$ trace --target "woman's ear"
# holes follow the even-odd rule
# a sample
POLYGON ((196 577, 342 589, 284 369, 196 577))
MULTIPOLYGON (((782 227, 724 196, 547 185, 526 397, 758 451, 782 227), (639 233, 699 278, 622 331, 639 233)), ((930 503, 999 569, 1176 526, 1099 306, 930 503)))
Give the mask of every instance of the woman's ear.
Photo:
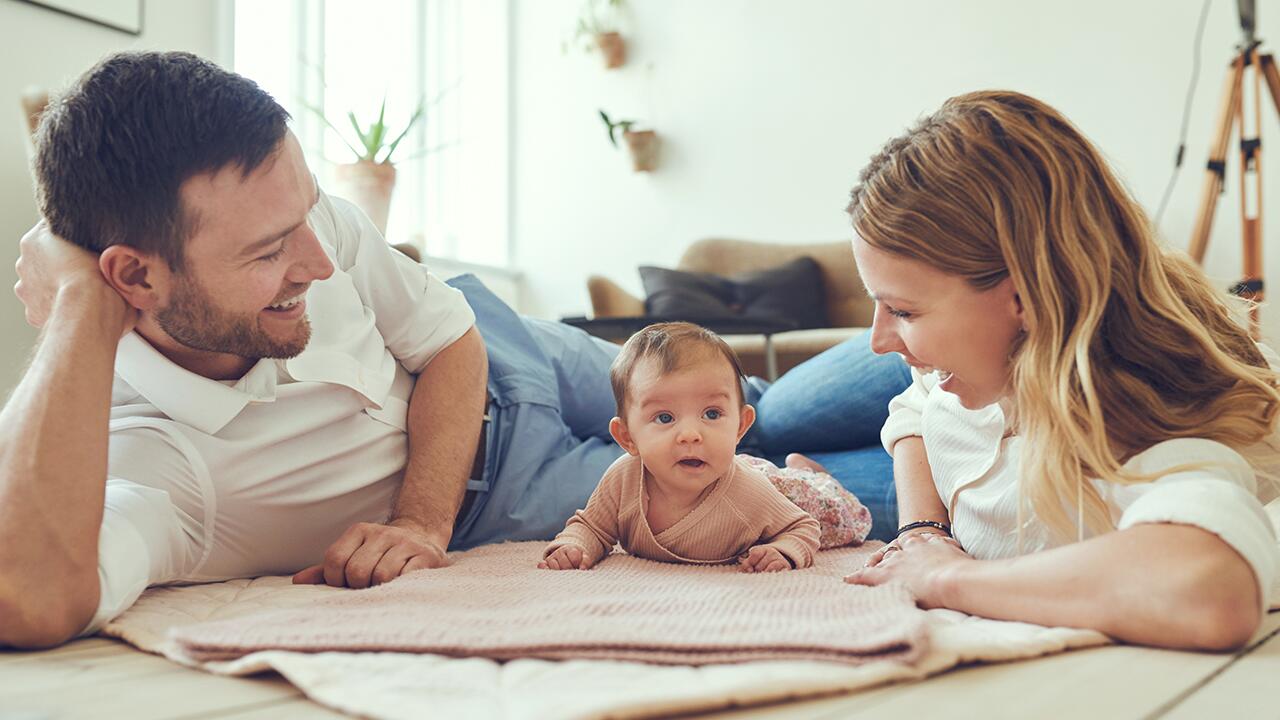
POLYGON ((754 423, 756 416, 755 408, 749 404, 744 404, 740 413, 740 422, 737 437, 739 442, 745 434, 754 423))
POLYGON ((1012 311, 1019 324, 1020 329, 1024 332, 1027 330, 1026 323, 1026 308, 1020 293, 1016 289, 1013 285, 1011 278, 1006 278, 1004 281, 1010 283, 1010 288, 1012 295, 1012 311))
POLYGON ((104 250, 99 256, 99 267, 106 281, 134 308, 141 311, 148 311, 160 306, 160 286, 166 282, 170 271, 164 261, 156 256, 142 253, 136 249, 125 245, 112 245, 104 250))
POLYGON ((631 455, 638 456, 638 450, 631 436, 624 420, 619 417, 615 417, 610 420, 609 429, 610 433, 619 446, 626 450, 631 455))

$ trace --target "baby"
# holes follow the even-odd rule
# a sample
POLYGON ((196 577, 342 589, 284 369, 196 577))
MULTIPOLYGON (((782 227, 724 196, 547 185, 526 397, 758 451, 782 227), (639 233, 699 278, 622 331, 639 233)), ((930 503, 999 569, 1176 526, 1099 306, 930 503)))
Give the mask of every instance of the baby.
POLYGON ((609 553, 616 541, 631 555, 667 562, 717 564, 738 561, 745 572, 771 572, 810 566, 819 547, 820 523, 780 493, 763 473, 735 455, 736 445, 755 420, 755 409, 744 402, 741 367, 732 349, 716 334, 690 323, 662 323, 647 327, 629 339, 610 369, 618 415, 611 420, 610 433, 627 453, 607 470, 583 511, 579 509, 545 551, 540 569, 589 569, 609 553))

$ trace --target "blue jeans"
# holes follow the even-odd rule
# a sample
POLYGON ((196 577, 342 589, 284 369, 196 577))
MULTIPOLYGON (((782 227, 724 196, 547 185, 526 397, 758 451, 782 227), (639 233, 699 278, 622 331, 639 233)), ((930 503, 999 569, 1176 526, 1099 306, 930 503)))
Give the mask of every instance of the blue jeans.
POLYGON ((756 377, 748 381, 748 401, 757 407, 757 422, 743 439, 743 450, 782 465, 787 453, 802 452, 821 464, 871 511, 873 523, 870 538, 886 540, 895 536, 898 520, 891 457, 880 447, 879 434, 888 416, 888 401, 911 385, 910 369, 898 355, 874 355, 869 346, 870 332, 853 337, 792 369, 770 386, 756 377))
POLYGON ((492 542, 551 539, 587 500, 608 467, 624 452, 610 437, 607 427, 616 410, 608 370, 620 348, 566 324, 521 317, 470 274, 448 280, 449 284, 462 291, 476 315, 476 326, 486 344, 489 364, 488 390, 490 399, 483 477, 467 484, 479 493, 457 526, 450 549, 464 549, 492 542))
MULTIPOLYGON (((607 468, 623 453, 607 432, 616 407, 607 371, 620 348, 566 324, 521 317, 470 274, 447 281, 463 292, 476 315, 476 325, 488 350, 490 406, 483 477, 467 484, 479 493, 456 529, 451 549, 464 549, 492 542, 553 538, 576 509, 582 508, 607 468)), ((779 462, 789 452, 805 452, 824 465, 873 512, 873 537, 891 537, 896 526, 896 504, 890 459, 878 445, 878 434, 887 414, 887 402, 910 383, 909 371, 898 357, 874 357, 865 338, 859 336, 791 370, 772 386, 755 377, 748 382, 748 401, 756 405, 759 418, 739 449, 779 462)))

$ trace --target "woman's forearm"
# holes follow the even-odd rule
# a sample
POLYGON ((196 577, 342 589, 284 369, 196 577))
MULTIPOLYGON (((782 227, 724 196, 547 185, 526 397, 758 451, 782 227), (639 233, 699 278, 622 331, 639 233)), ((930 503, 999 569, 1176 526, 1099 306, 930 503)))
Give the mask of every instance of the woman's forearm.
POLYGON ((954 562, 938 574, 934 604, 990 618, 1022 621, 1051 626, 1068 626, 1097 629, 1121 641, 1174 648, 1224 650, 1243 646, 1257 629, 1261 615, 1257 580, 1247 561, 1218 537, 1196 527, 1166 524, 1142 525, 1042 552, 1005 560, 954 562))
POLYGON ((903 438, 893 445, 893 463, 895 483, 897 494, 899 525, 922 520, 949 523, 948 512, 936 489, 926 454, 923 439, 919 436, 903 438))

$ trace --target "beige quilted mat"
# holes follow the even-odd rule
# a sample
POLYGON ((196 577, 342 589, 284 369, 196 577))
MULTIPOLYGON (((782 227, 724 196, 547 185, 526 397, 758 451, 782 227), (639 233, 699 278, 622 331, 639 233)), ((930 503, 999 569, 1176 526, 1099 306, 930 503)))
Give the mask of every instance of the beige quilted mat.
MULTIPOLYGON (((316 601, 351 591, 323 587, 291 585, 288 578, 271 577, 206 585, 150 589, 136 605, 102 631, 142 648, 215 673, 241 675, 275 669, 315 701, 347 712, 375 718, 464 717, 509 719, 643 717, 749 705, 859 689, 888 682, 923 678, 963 663, 1005 661, 1107 643, 1105 636, 1091 631, 992 621, 943 610, 925 612, 930 639, 928 652, 911 665, 882 659, 858 666, 813 661, 779 661, 693 666, 654 665, 631 662, 587 660, 554 661, 523 659, 502 663, 478 658, 457 659, 434 655, 384 652, 340 652, 302 653, 271 650, 256 652, 234 661, 198 663, 184 656, 168 638, 171 629, 209 620, 231 619, 263 611, 312 607, 316 601)), ((860 556, 871 549, 838 551, 860 556)), ((532 543, 534 556, 542 544, 532 543)))

